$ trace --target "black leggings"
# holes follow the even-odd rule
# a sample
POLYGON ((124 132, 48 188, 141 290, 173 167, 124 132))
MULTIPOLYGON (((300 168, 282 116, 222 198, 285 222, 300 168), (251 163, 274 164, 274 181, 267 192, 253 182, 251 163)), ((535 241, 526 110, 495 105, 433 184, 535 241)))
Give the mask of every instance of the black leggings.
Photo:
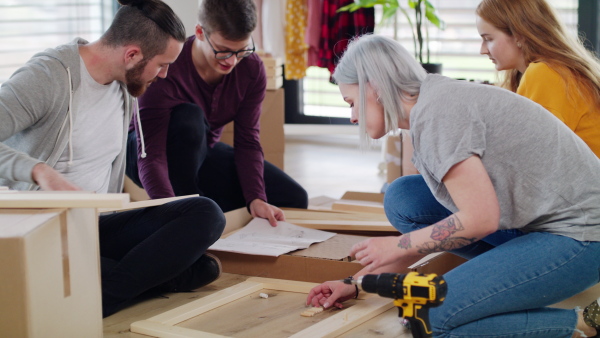
MULTIPOLYGON (((109 316, 128 305, 134 298, 155 288, 168 292, 161 285, 177 277, 189 269, 194 269, 194 264, 222 234, 225 224, 224 215, 216 204, 208 198, 198 197, 171 202, 164 205, 100 216, 99 226, 102 285, 103 317, 109 316)), ((187 282, 193 285, 193 280, 187 282)))
MULTIPOLYGON (((234 161, 234 151, 232 147, 218 141, 213 148, 207 146, 206 135, 209 129, 202 109, 193 104, 181 104, 173 109, 170 119, 167 140, 167 155, 169 178, 175 195, 179 196, 193 194, 199 194, 215 201, 221 208, 225 212, 246 206, 234 161)), ((308 204, 308 196, 306 191, 295 181, 281 170, 265 160, 264 165, 264 180, 267 199, 270 204, 280 207, 306 208, 308 204)), ((131 131, 128 138, 127 174, 138 186, 142 186, 138 176, 137 161, 137 143, 135 131, 131 131)))

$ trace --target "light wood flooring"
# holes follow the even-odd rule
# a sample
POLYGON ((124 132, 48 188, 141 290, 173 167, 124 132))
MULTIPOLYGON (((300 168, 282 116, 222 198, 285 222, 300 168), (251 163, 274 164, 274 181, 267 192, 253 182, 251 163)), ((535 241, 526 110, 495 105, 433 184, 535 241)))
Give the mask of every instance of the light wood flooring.
MULTIPOLYGON (((359 150, 357 136, 348 134, 318 135, 309 135, 301 133, 286 136, 285 171, 306 188, 310 198, 325 196, 337 199, 346 191, 379 192, 386 179, 385 173, 379 170, 379 165, 382 160, 380 147, 368 150, 359 150)), ((150 299, 125 309, 110 317, 104 319, 104 337, 119 338, 142 338, 147 336, 129 332, 129 325, 136 321, 146 319, 244 281, 249 277, 225 273, 215 282, 194 292, 171 294, 164 298, 150 299)), ((410 333, 404 331, 398 322, 396 309, 392 309, 357 328, 344 334, 343 337, 390 337, 411 338, 410 333)), ((564 308, 587 305, 600 294, 600 284, 585 292, 554 306, 564 308)))
POLYGON ((327 196, 338 200, 345 191, 379 192, 386 181, 385 173, 379 169, 382 158, 380 146, 376 146, 371 149, 363 150, 359 148, 358 135, 334 134, 332 135, 286 135, 284 170, 289 175, 306 189, 310 198, 321 196, 327 196))

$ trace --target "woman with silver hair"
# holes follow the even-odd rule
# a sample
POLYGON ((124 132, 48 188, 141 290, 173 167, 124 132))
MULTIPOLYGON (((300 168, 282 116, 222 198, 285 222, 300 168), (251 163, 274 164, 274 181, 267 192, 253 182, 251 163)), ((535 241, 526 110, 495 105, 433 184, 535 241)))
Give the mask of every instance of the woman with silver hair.
MULTIPOLYGON (((362 139, 379 138, 398 128, 410 129, 414 148, 413 160, 435 200, 449 210, 445 218, 431 222, 428 213, 418 214, 428 206, 415 205, 410 219, 398 214, 389 217, 398 196, 410 199, 411 191, 396 191, 401 185, 392 184, 386 193, 385 209, 392 224, 401 231, 401 236, 371 238, 355 245, 350 253, 365 267, 354 276, 405 271, 406 267, 429 253, 449 251, 470 259, 447 274, 448 294, 442 306, 430 310, 431 326, 436 337, 486 336, 491 337, 589 337, 600 333, 597 300, 583 311, 547 307, 583 291, 600 282, 600 161, 583 141, 544 108, 526 98, 501 88, 450 79, 439 75, 427 74, 398 42, 379 35, 362 36, 349 45, 334 74, 344 99, 352 108, 352 122, 360 122, 362 139)), ((342 307, 342 302, 356 296, 355 287, 339 282, 326 282, 310 290, 306 304, 342 307)))

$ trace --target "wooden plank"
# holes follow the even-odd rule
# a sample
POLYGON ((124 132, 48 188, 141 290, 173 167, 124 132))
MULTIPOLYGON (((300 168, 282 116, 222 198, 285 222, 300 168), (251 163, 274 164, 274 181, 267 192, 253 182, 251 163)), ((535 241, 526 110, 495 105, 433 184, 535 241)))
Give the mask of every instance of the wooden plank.
POLYGON ((378 337, 379 338, 411 338, 413 337, 410 331, 401 324, 398 316, 399 312, 397 308, 395 307, 389 309, 381 314, 348 331, 343 333, 338 337, 351 338, 378 337))
POLYGON ((264 288, 263 284, 259 282, 255 282, 247 280, 247 281, 220 291, 211 295, 161 314, 148 319, 149 321, 163 324, 171 326, 206 312, 256 291, 260 290, 264 288))
POLYGON ((131 210, 149 207, 161 205, 174 201, 193 197, 197 197, 200 195, 196 194, 195 195, 177 196, 178 197, 165 198, 149 200, 138 201, 126 203, 123 207, 113 208, 101 208, 97 211, 102 212, 112 212, 116 211, 118 212, 131 210))
POLYGON ((370 221, 389 222, 387 218, 384 214, 376 214, 365 212, 359 212, 351 210, 312 210, 289 208, 282 208, 285 214, 287 220, 336 220, 359 221, 370 221))
POLYGON ((370 201, 348 200, 342 199, 332 204, 332 210, 354 211, 372 213, 385 215, 383 204, 380 202, 370 201))
POLYGON ((358 302, 353 306, 342 311, 331 317, 289 337, 299 338, 302 337, 335 337, 349 330, 394 307, 392 299, 379 297, 370 297, 363 302, 358 302))
POLYGON ((324 220, 287 220, 290 223, 308 228, 333 231, 331 230, 358 231, 384 231, 386 232, 397 231, 389 222, 365 221, 346 221, 324 220))
POLYGON ((191 292, 170 293, 160 296, 144 299, 108 317, 103 319, 103 338, 149 338, 146 335, 130 332, 130 326, 133 322, 145 320, 149 318, 215 293, 231 286, 236 285, 248 279, 248 276, 225 273, 223 273, 215 282, 191 292))
MULTIPOLYGON (((222 338, 227 337, 221 335, 209 333, 187 328, 173 326, 169 328, 169 333, 166 332, 159 337, 172 338, 222 338)), ((153 336, 157 332, 164 332, 164 324, 159 323, 148 320, 143 320, 131 324, 131 331, 137 333, 153 336)))
MULTIPOLYGON (((211 295, 167 312, 144 321, 135 322, 131 326, 131 331, 159 337, 184 337, 176 334, 185 332, 173 327, 176 323, 180 323, 216 308, 247 296, 252 293, 264 289, 284 291, 298 293, 308 293, 311 288, 318 284, 312 283, 262 278, 251 278, 244 282, 211 295)), ((349 330, 393 307, 393 300, 370 294, 363 293, 361 301, 349 308, 341 310, 336 314, 291 336, 293 337, 332 337, 349 330)), ((185 337, 198 337, 194 332, 185 337)))
POLYGON ((121 208, 129 202, 129 194, 99 194, 88 192, 75 192, 71 191, 67 192, 56 192, 34 191, 29 192, 12 191, 4 191, 0 192, 0 208, 121 208))

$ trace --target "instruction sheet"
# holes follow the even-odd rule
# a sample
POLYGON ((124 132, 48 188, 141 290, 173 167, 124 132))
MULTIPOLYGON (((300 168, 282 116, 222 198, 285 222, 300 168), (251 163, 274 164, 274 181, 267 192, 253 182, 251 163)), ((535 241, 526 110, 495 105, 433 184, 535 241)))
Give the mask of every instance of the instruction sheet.
POLYGON ((272 227, 266 219, 259 218, 255 218, 243 228, 224 239, 220 239, 216 242, 208 249, 219 251, 225 251, 246 254, 272 256, 276 257, 295 250, 308 248, 313 243, 321 242, 333 237, 335 233, 312 229, 302 227, 288 223, 279 221, 277 227, 272 227))

